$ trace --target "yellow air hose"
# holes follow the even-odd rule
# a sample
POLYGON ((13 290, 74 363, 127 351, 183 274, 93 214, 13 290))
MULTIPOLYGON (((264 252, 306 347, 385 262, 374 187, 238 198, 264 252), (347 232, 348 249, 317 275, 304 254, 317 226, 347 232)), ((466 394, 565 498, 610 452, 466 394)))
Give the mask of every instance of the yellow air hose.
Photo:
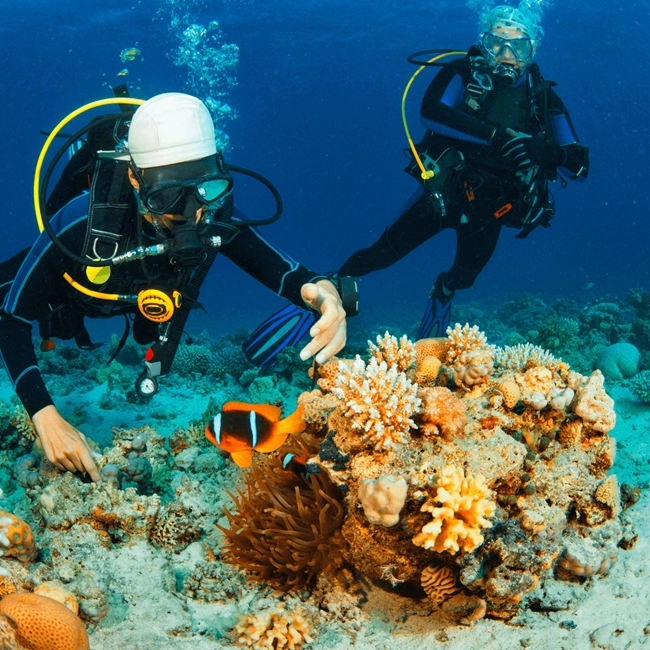
POLYGON ((34 178, 33 189, 33 195, 37 224, 40 232, 44 231, 43 219, 40 202, 40 176, 44 160, 51 144, 62 128, 79 115, 89 110, 103 106, 119 104, 135 105, 139 105, 143 104, 145 100, 123 97, 117 97, 94 101, 84 105, 72 112, 59 122, 47 138, 42 148, 37 161, 34 178))
POLYGON ((458 55, 463 56, 467 53, 463 51, 449 51, 438 55, 430 59, 425 63, 419 67, 409 80, 405 88, 402 99, 401 110, 403 125, 410 148, 415 160, 421 171, 421 176, 423 180, 431 179, 434 175, 434 171, 425 169, 411 136, 406 117, 406 100, 410 89, 417 76, 430 64, 435 62, 445 57, 458 55))

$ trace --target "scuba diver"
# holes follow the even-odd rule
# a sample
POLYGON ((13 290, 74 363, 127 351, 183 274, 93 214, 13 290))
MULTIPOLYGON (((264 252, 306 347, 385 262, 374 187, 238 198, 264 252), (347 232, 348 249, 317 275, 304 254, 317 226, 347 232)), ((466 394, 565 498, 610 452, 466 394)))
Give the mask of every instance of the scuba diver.
POLYGON ((135 342, 151 345, 145 356, 146 368, 137 386, 140 395, 152 395, 157 388, 156 379, 170 368, 190 308, 196 304, 201 283, 218 252, 276 293, 319 315, 309 332, 312 339, 299 353, 303 361, 313 356, 321 364, 346 344, 346 313, 338 291, 339 279, 312 272, 266 242, 253 226, 271 221, 249 221, 233 204, 231 173, 216 145, 214 126, 208 109, 199 99, 182 93, 164 93, 145 101, 125 100, 142 105, 99 128, 89 127, 87 142, 70 161, 46 203, 43 190, 36 209, 41 233, 33 245, 0 265, 0 352, 16 392, 31 418, 47 458, 59 469, 87 473, 94 482, 100 478, 90 449, 83 434, 64 419, 56 409, 39 370, 32 342, 32 322, 39 322, 42 351, 54 347, 51 337, 74 339, 81 349, 94 349, 83 318, 105 318, 123 314, 126 323, 122 346, 131 328, 135 342), (109 151, 99 151, 109 135, 109 151), (45 218, 40 220, 40 209, 46 209, 45 218))
POLYGON ((585 180, 589 169, 588 148, 579 142, 567 110, 553 88, 556 84, 543 79, 537 64, 532 62, 540 42, 541 32, 534 16, 520 7, 497 6, 488 13, 483 23, 478 45, 472 46, 463 58, 456 58, 443 65, 426 90, 421 107, 421 123, 427 130, 421 143, 415 147, 412 163, 405 169, 422 184, 374 244, 351 255, 339 269, 339 274, 359 277, 390 266, 444 229, 456 230, 457 247, 454 262, 450 269, 439 274, 433 286, 417 338, 444 336, 449 323, 451 303, 457 290, 470 288, 493 254, 503 226, 521 229, 516 238, 525 238, 538 226, 547 227, 556 209, 547 184, 557 179, 585 180))
MULTIPOLYGON (((556 83, 544 80, 537 64, 532 62, 541 38, 541 30, 532 13, 505 5, 493 8, 483 21, 479 42, 462 57, 443 64, 426 91, 421 106, 421 123, 427 130, 421 143, 412 146, 412 160, 405 170, 421 184, 375 243, 352 254, 340 268, 337 275, 359 277, 390 266, 446 228, 456 230, 457 248, 452 268, 437 275, 416 338, 444 336, 449 323, 452 300, 457 290, 470 288, 492 256, 503 226, 521 229, 516 238, 526 238, 537 226, 548 227, 556 209, 548 185, 558 177, 581 181, 587 177, 589 166, 588 148, 579 143, 568 112, 553 88, 556 83)), ((259 325, 243 346, 248 359, 261 366, 272 362, 283 345, 295 344, 314 317, 290 304, 259 325), (282 329, 291 318, 299 323, 293 330, 282 329)), ((453 52, 448 51, 425 63, 409 58, 409 62, 421 65, 442 65, 432 62, 453 52)))

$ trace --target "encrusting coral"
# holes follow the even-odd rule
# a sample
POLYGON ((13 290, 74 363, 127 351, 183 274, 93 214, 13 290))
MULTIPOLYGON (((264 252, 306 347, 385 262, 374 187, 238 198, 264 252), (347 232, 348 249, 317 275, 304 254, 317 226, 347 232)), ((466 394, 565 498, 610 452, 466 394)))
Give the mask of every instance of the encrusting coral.
POLYGON ((388 527, 398 524, 399 514, 405 502, 407 494, 407 484, 403 477, 381 476, 376 479, 363 479, 359 485, 359 499, 363 507, 365 515, 371 523, 378 524, 388 527))
POLYGON ((339 547, 344 560, 360 572, 386 586, 420 584, 422 573, 430 564, 448 567, 461 591, 444 602, 443 611, 466 623, 485 615, 508 619, 526 607, 534 591, 536 604, 540 602, 539 584, 561 577, 558 558, 579 556, 579 548, 593 546, 603 567, 610 567, 623 534, 617 479, 606 476, 614 461, 615 441, 609 434, 615 423, 613 403, 604 390, 601 373, 583 376, 542 348, 528 344, 502 349, 490 345, 476 326, 458 325, 448 329, 448 338, 418 341, 412 366, 405 368, 406 353, 400 357, 395 351, 409 348, 410 342, 385 335, 370 345, 370 362, 360 358, 330 366, 320 388, 298 398, 312 410, 309 432, 322 439, 316 463, 343 492, 346 509, 341 531, 345 543, 339 547), (367 486, 376 485, 385 477, 402 477, 407 485, 405 502, 383 521, 376 508, 367 508, 367 486), (442 364, 438 377, 420 386, 413 380, 426 357, 436 357, 442 364))

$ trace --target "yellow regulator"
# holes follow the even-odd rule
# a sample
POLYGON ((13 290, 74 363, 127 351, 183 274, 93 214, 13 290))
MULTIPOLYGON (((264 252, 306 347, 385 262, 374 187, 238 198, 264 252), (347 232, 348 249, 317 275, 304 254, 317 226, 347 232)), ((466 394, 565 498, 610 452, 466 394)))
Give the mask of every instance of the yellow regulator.
POLYGON ((155 288, 150 288, 139 292, 137 300, 137 304, 140 311, 148 320, 159 323, 166 322, 171 319, 174 314, 175 309, 180 308, 182 300, 181 293, 175 290, 170 295, 163 290, 155 288))

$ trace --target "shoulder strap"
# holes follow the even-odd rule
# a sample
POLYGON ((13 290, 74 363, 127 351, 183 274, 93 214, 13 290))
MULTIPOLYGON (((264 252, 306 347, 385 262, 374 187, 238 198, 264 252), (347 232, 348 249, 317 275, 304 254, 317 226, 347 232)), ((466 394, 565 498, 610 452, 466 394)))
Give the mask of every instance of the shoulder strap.
POLYGON ((135 206, 133 191, 127 174, 128 162, 99 158, 96 162, 90 189, 88 222, 82 254, 94 259, 110 259, 120 252, 120 246, 124 238, 124 233, 131 232, 127 222, 132 219, 135 206))

